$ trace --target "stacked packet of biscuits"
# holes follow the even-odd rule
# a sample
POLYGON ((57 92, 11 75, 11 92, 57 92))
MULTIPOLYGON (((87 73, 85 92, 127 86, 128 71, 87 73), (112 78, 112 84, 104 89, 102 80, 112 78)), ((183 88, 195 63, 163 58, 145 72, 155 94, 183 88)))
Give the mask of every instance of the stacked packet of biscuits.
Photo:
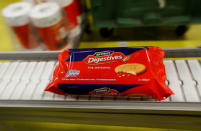
POLYGON ((119 48, 105 48, 83 49, 73 49, 65 50, 59 54, 59 63, 55 69, 53 75, 53 79, 51 83, 46 87, 45 91, 50 91, 62 95, 87 95, 91 96, 95 95, 108 96, 146 96, 150 98, 158 100, 163 100, 174 93, 167 87, 165 83, 166 77, 165 68, 161 60, 165 57, 165 52, 161 49, 157 47, 121 47, 119 48))

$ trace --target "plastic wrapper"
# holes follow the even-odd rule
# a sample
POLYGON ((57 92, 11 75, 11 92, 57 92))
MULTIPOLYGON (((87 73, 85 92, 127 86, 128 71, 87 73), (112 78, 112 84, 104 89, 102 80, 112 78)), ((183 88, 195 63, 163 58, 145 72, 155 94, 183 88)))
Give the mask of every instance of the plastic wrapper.
POLYGON ((165 69, 162 60, 165 54, 163 50, 157 47, 134 47, 132 48, 122 47, 120 48, 105 48, 83 49, 72 49, 66 50, 59 54, 59 63, 55 69, 53 75, 53 79, 51 83, 46 87, 45 91, 49 91, 55 93, 63 95, 87 95, 91 96, 95 95, 116 96, 147 96, 153 99, 162 100, 174 93, 165 85, 166 76, 165 69))

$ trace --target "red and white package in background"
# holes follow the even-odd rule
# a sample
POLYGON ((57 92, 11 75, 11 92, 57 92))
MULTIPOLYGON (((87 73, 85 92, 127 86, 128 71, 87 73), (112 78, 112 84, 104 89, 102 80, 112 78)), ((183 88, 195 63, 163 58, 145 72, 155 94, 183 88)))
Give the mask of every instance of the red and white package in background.
POLYGON ((61 9, 62 8, 64 12, 64 18, 65 16, 67 17, 63 19, 68 19, 66 20, 68 23, 68 30, 70 30, 69 37, 69 39, 73 39, 81 33, 81 25, 80 25, 82 21, 82 15, 83 11, 82 10, 81 1, 79 0, 46 0, 49 2, 55 2, 60 5, 61 9))
POLYGON ((73 27, 72 28, 76 27, 80 22, 81 21, 80 17, 81 17, 82 10, 80 4, 79 6, 79 1, 75 0, 46 0, 49 2, 55 2, 60 5, 61 9, 62 7, 65 12, 68 20, 72 25, 73 23, 73 27))
POLYGON ((32 49, 38 47, 40 43, 39 38, 39 37, 36 30, 31 24, 30 20, 29 19, 29 14, 33 6, 32 4, 25 2, 16 2, 18 3, 11 4, 3 9, 2 14, 7 24, 11 27, 14 32, 15 35, 18 39, 22 47, 26 49, 32 49))
POLYGON ((163 100, 174 93, 167 87, 165 83, 166 77, 165 68, 161 60, 165 57, 165 52, 161 49, 157 47, 135 47, 131 48, 125 47, 120 48, 108 48, 76 49, 72 49, 66 50, 59 54, 59 65, 55 68, 52 82, 46 87, 45 91, 48 91, 63 95, 93 95, 120 96, 145 96, 159 100, 163 100))
POLYGON ((37 28, 39 32, 40 36, 44 42, 48 50, 57 50, 62 49, 68 45, 69 44, 68 35, 69 33, 67 20, 63 18, 62 12, 58 4, 50 2, 48 3, 43 3, 38 5, 34 7, 30 14, 30 17, 33 23, 37 28))

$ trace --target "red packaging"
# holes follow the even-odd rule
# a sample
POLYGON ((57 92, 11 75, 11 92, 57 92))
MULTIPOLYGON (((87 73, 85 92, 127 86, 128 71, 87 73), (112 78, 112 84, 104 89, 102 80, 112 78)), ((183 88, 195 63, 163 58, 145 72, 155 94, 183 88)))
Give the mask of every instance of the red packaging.
POLYGON ((66 50, 59 54, 59 65, 55 69, 52 82, 46 87, 45 91, 48 91, 63 95, 90 95, 129 96, 147 96, 158 100, 162 100, 174 93, 166 86, 165 81, 166 79, 165 68, 162 62, 163 57, 164 59, 165 52, 161 49, 157 47, 134 47, 132 48, 122 47, 120 48, 105 48, 83 49, 72 49, 66 50))
POLYGON ((34 7, 31 12, 30 17, 32 21, 32 22, 37 28, 41 37, 45 44, 48 50, 59 50, 64 48, 69 44, 68 37, 69 29, 68 31, 68 26, 65 20, 62 16, 62 12, 58 4, 51 2, 50 3, 46 3, 40 4, 34 7))
POLYGON ((40 43, 39 37, 36 32, 35 28, 30 24, 29 15, 30 12, 32 8, 32 4, 25 2, 17 2, 12 4, 11 4, 4 8, 2 12, 2 16, 3 16, 7 24, 11 27, 14 32, 15 35, 19 41, 22 47, 26 49, 32 49, 38 47, 40 43))
POLYGON ((67 17, 71 24, 72 22, 74 25, 74 27, 78 25, 77 17, 79 16, 79 15, 76 2, 74 1, 76 0, 67 0, 66 3, 67 4, 63 6, 63 8, 64 10, 67 15, 67 17))
POLYGON ((66 17, 68 20, 69 27, 71 30, 77 26, 78 26, 79 22, 79 19, 81 18, 79 18, 81 11, 79 7, 78 2, 74 0, 46 0, 49 2, 55 2, 62 8, 64 12, 66 17))

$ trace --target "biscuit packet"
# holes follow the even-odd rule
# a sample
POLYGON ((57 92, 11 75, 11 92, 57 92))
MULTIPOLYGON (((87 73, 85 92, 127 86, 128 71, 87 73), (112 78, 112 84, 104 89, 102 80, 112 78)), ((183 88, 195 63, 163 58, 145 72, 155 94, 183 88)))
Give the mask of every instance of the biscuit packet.
POLYGON ((95 95, 108 96, 146 96, 153 99, 162 100, 174 93, 167 87, 165 83, 166 77, 165 68, 161 60, 165 57, 165 52, 161 48, 155 47, 121 47, 119 48, 108 48, 74 49, 65 50, 59 54, 59 63, 55 69, 53 75, 53 79, 51 83, 46 87, 45 91, 50 91, 62 95, 87 95, 91 96, 95 95))

